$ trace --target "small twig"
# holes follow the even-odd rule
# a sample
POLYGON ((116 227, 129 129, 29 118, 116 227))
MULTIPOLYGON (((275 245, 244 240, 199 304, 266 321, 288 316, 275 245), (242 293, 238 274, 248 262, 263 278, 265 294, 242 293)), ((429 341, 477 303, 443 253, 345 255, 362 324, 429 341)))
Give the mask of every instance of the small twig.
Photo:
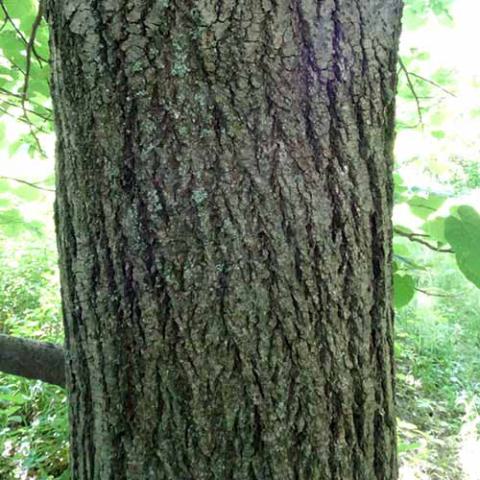
POLYGON ((26 105, 28 94, 29 85, 31 70, 31 64, 32 54, 34 51, 34 45, 37 32, 43 18, 43 13, 44 9, 42 0, 40 0, 37 14, 33 23, 30 37, 27 43, 26 58, 26 67, 24 84, 22 94, 21 104, 25 119, 28 121, 30 128, 30 132, 35 142, 40 153, 43 157, 47 157, 29 119, 26 105))
POLYGON ((444 298, 457 298, 464 294, 455 294, 457 295, 451 294, 434 292, 415 287, 415 290, 428 296, 444 298))
MULTIPOLYGON (((0 87, 0 94, 21 100, 23 99, 23 94, 15 93, 0 87)), ((32 101, 31 99, 28 99, 28 103, 32 105, 32 106, 36 106, 43 109, 49 113, 53 114, 52 110, 49 108, 32 101)), ((29 111, 34 114, 47 121, 52 121, 52 118, 46 116, 32 110, 29 111)), ((18 106, 20 109, 20 106, 12 103, 9 104, 12 106, 18 106)), ((8 103, 5 100, 4 103, 8 103)))
MULTIPOLYGON (((42 114, 33 110, 28 108, 24 108, 23 110, 25 110, 30 114, 34 115, 43 120, 46 122, 51 122, 52 118, 48 116, 42 114)), ((14 103, 7 100, 2 100, 4 101, 0 102, 11 107, 22 108, 18 105, 14 103)), ((40 105, 36 104, 37 108, 38 107, 40 105)), ((47 107, 46 110, 48 111, 47 107)))
POLYGON ((9 22, 13 28, 14 30, 24 43, 27 44, 27 40, 21 31, 20 31, 11 17, 7 9, 4 4, 4 0, 0 0, 0 6, 5 16, 5 20, 9 22))
POLYGON ((411 267, 412 269, 425 270, 425 268, 423 265, 419 265, 415 263, 408 258, 394 253, 393 257, 404 263, 405 263, 411 267))
POLYGON ((404 73, 410 90, 414 98, 416 105, 418 117, 418 123, 415 127, 419 126, 423 126, 423 117, 420 100, 416 92, 412 80, 411 82, 410 73, 407 69, 401 58, 399 58, 399 64, 401 69, 404 73))
POLYGON ((423 234, 409 233, 403 231, 397 228, 394 228, 394 233, 398 235, 406 238, 413 242, 416 242, 423 245, 428 248, 434 251, 442 253, 454 253, 453 249, 446 248, 444 249, 433 245, 427 241, 422 239, 422 237, 426 237, 423 234))
POLYGON ((8 60, 12 66, 16 68, 22 75, 25 75, 25 73, 24 69, 20 65, 16 63, 10 58, 8 60))
POLYGON ((21 100, 23 98, 21 94, 18 94, 5 89, 1 87, 0 88, 0 93, 17 98, 21 100))
POLYGON ((5 17, 2 24, 0 28, 0 32, 3 31, 3 30, 8 23, 8 19, 5 17))
MULTIPOLYGON (((16 120, 26 124, 30 126, 30 123, 22 116, 17 116, 11 113, 8 109, 4 108, 0 105, 0 112, 3 114, 15 119, 16 120)), ((42 133, 46 133, 46 131, 41 127, 37 127, 38 132, 42 133)))
POLYGON ((34 21, 32 25, 32 29, 30 37, 27 44, 26 55, 26 66, 25 79, 23 88, 22 101, 22 105, 26 102, 28 94, 29 83, 31 70, 31 62, 34 45, 38 29, 40 25, 43 18, 43 1, 41 0, 39 3, 37 14, 34 21))
POLYGON ((424 77, 414 72, 413 72, 408 71, 409 75, 413 76, 419 79, 420 80, 430 84, 441 90, 445 93, 452 97, 457 98, 457 95, 442 86, 436 82, 430 79, 424 77))
POLYGON ((431 237, 427 234, 417 233, 413 233, 413 232, 409 234, 413 237, 427 238, 429 238, 431 237))
POLYGON ((41 186, 36 183, 29 182, 24 180, 12 177, 0 175, 0 179, 8 180, 13 181, 24 184, 36 189, 49 192, 55 192, 55 189, 49 189, 51 188, 41 186))
MULTIPOLYGON (((16 25, 14 21, 11 17, 5 5, 4 4, 4 0, 0 0, 0 6, 5 16, 4 23, 2 26, 2 30, 7 22, 8 22, 13 28, 16 33, 20 38, 22 42, 28 45, 28 40, 22 32, 16 25)), ((32 48, 33 53, 41 66, 42 62, 47 63, 49 62, 36 52, 34 45, 32 48)), ((40 4, 43 3, 43 0, 40 0, 40 4)))
POLYGON ((30 113, 34 114, 46 121, 50 120, 42 115, 27 108, 26 103, 28 99, 28 93, 31 71, 32 56, 36 57, 40 63, 45 60, 40 57, 35 51, 35 41, 37 33, 43 17, 43 0, 40 0, 38 11, 33 24, 30 38, 27 40, 23 33, 19 30, 14 21, 9 14, 3 0, 0 0, 0 6, 4 14, 5 20, 9 22, 26 47, 26 62, 25 71, 18 66, 17 67, 23 74, 25 78, 22 93, 18 94, 1 89, 2 93, 19 99, 23 113, 22 118, 29 127, 30 133, 36 144, 39 152, 41 156, 46 157, 40 141, 37 135, 37 132, 29 117, 30 113))

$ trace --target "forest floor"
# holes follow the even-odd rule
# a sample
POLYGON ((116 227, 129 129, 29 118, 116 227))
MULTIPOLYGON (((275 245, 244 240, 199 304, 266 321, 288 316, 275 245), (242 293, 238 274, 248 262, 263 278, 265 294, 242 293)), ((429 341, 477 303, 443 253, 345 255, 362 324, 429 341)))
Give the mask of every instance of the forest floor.
POLYGON ((478 307, 478 292, 465 302, 441 302, 434 308, 429 304, 427 309, 417 306, 397 315, 397 334, 396 345, 397 367, 397 407, 399 434, 400 480, 480 480, 480 311, 478 307))

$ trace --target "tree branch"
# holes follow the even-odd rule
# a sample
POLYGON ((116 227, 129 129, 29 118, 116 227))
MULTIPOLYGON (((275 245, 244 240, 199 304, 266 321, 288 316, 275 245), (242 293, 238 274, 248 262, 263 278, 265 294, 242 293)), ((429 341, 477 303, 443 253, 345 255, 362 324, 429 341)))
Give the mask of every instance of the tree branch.
POLYGON ((25 79, 23 88, 22 101, 23 107, 28 97, 29 84, 31 71, 31 66, 32 54, 34 54, 34 49, 35 41, 38 29, 42 21, 43 17, 43 1, 40 1, 36 17, 32 26, 31 34, 26 47, 26 64, 25 79))
POLYGON ((44 8, 42 0, 39 3, 37 14, 32 27, 31 35, 27 43, 26 54, 26 66, 25 77, 22 95, 21 104, 25 118, 30 127, 30 133, 37 145, 38 150, 41 155, 46 158, 46 155, 28 116, 28 110, 26 107, 26 103, 28 99, 28 95, 31 72, 31 66, 32 54, 34 54, 34 46, 37 32, 43 18, 44 8))
POLYGON ((439 84, 436 82, 432 80, 422 76, 414 72, 409 71, 408 74, 417 78, 422 81, 430 84, 435 87, 439 89, 450 96, 455 97, 456 99, 457 95, 454 94, 454 93, 443 87, 439 84))
POLYGON ((453 249, 436 247, 427 241, 422 239, 421 237, 428 237, 428 235, 419 234, 413 233, 409 233, 405 232, 398 228, 394 228, 394 233, 398 235, 406 238, 413 242, 416 242, 423 245, 428 248, 434 251, 442 253, 454 253, 453 249))
POLYGON ((24 35, 23 34, 16 25, 13 19, 11 18, 9 13, 5 5, 3 0, 0 0, 0 6, 4 14, 5 18, 5 20, 9 22, 12 27, 23 43, 27 44, 28 42, 24 35))
POLYGON ((40 380, 44 382, 60 386, 65 388, 65 370, 64 351, 61 346, 49 343, 40 342, 18 338, 7 335, 0 334, 0 371, 6 373, 24 377, 29 379, 40 380))
POLYGON ((454 294, 442 293, 426 290, 416 287, 415 290, 428 296, 444 298, 457 298, 461 297, 464 293, 454 294))
MULTIPOLYGON (((18 36, 25 45, 28 45, 29 42, 25 36, 16 25, 14 21, 11 17, 4 3, 4 0, 0 0, 0 5, 5 17, 3 27, 7 21, 10 24, 18 36)), ((41 65, 41 62, 48 63, 48 61, 40 56, 36 51, 34 46, 32 46, 33 53, 41 65)), ((40 3, 41 4, 44 2, 41 0, 40 3)), ((43 5, 40 6, 43 8, 43 5)))
POLYGON ((419 99, 412 81, 411 82, 410 74, 401 58, 399 58, 399 63, 401 71, 403 71, 409 88, 414 98, 416 104, 418 119, 418 124, 412 128, 415 128, 421 125, 423 128, 423 117, 420 99, 419 99))
POLYGON ((2 179, 16 182, 21 183, 36 189, 49 192, 55 192, 55 189, 48 188, 43 186, 39 185, 36 183, 29 182, 18 178, 0 175, 0 179, 2 179))

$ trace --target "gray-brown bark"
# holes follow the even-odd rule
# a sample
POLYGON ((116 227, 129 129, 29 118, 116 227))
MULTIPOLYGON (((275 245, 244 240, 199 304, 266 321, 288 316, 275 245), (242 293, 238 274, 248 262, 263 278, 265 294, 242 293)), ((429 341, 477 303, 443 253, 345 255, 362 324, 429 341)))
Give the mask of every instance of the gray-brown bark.
POLYGON ((63 387, 65 386, 65 373, 64 352, 62 347, 58 345, 28 340, 7 335, 0 334, 0 371, 6 373, 21 376, 29 379, 38 380, 63 387))
POLYGON ((392 155, 396 57, 402 0, 204 0, 177 2, 169 0, 47 0, 53 59, 53 93, 58 134, 56 215, 66 336, 67 376, 71 409, 73 479, 248 480, 392 480, 397 478, 393 394, 391 259, 392 155))

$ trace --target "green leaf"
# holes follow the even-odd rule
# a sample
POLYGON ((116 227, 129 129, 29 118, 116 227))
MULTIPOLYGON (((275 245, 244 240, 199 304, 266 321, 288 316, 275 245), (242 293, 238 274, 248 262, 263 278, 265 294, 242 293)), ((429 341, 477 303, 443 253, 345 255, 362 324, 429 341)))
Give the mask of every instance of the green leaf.
POLYGON ((453 70, 448 69, 444 68, 440 68, 434 72, 432 76, 432 80, 441 85, 446 86, 453 84, 455 79, 453 70))
POLYGON ((480 289, 480 215, 474 208, 465 205, 457 208, 455 213, 445 219, 445 236, 455 252, 457 264, 463 275, 480 289))
POLYGON ((404 28, 408 30, 416 30, 421 27, 424 26, 428 18, 426 10, 422 4, 421 6, 421 2, 408 2, 411 4, 405 6, 403 16, 402 23, 404 28))
POLYGON ((404 195, 408 190, 402 178, 399 173, 394 173, 393 178, 394 176, 394 200, 396 204, 402 203, 406 201, 407 197, 404 195))
POLYGON ((445 237, 445 217, 439 217, 428 221, 423 224, 421 228, 427 234, 434 240, 440 243, 446 243, 447 241, 445 237))
POLYGON ((434 138, 441 139, 445 138, 446 134, 444 131, 440 130, 435 130, 431 132, 431 134, 434 138))
POLYGON ((413 214, 420 218, 425 220, 432 214, 438 210, 447 199, 448 198, 444 196, 439 194, 432 193, 425 197, 420 196, 416 195, 410 199, 408 203, 413 214))
POLYGON ((3 146, 5 142, 6 132, 6 126, 4 122, 0 122, 0 147, 2 147, 3 146))
POLYGON ((7 60, 17 67, 24 68, 25 58, 25 45, 16 32, 12 29, 6 29, 0 33, 0 42, 1 48, 7 60))
POLYGON ((401 453, 405 453, 422 447, 420 446, 422 446, 420 442, 408 443, 402 441, 401 443, 399 440, 398 448, 398 452, 401 453))
POLYGON ((1 232, 8 236, 15 236, 19 234, 22 230, 26 228, 26 223, 23 218, 19 211, 15 209, 7 209, 9 210, 0 211, 0 232, 1 232))
POLYGON ((0 193, 2 192, 6 192, 10 190, 10 184, 8 180, 0 178, 0 193))
POLYGON ((394 241, 393 246, 393 247, 395 254, 404 257, 409 257, 411 256, 411 252, 406 243, 401 243, 397 241, 394 241))
POLYGON ((55 175, 53 174, 51 175, 45 179, 44 178, 43 184, 48 187, 55 187, 55 175))
POLYGON ((412 276, 407 274, 403 275, 399 274, 394 274, 394 304, 396 308, 401 308, 407 305, 411 301, 414 296, 415 292, 415 282, 412 276))
POLYGON ((35 18, 37 10, 36 2, 31 0, 3 0, 6 9, 11 17, 20 21, 20 28, 24 33, 28 33, 35 18))
POLYGON ((23 137, 19 138, 21 139, 18 139, 12 143, 10 145, 8 150, 9 156, 14 156, 18 151, 25 143, 25 141, 23 137))

